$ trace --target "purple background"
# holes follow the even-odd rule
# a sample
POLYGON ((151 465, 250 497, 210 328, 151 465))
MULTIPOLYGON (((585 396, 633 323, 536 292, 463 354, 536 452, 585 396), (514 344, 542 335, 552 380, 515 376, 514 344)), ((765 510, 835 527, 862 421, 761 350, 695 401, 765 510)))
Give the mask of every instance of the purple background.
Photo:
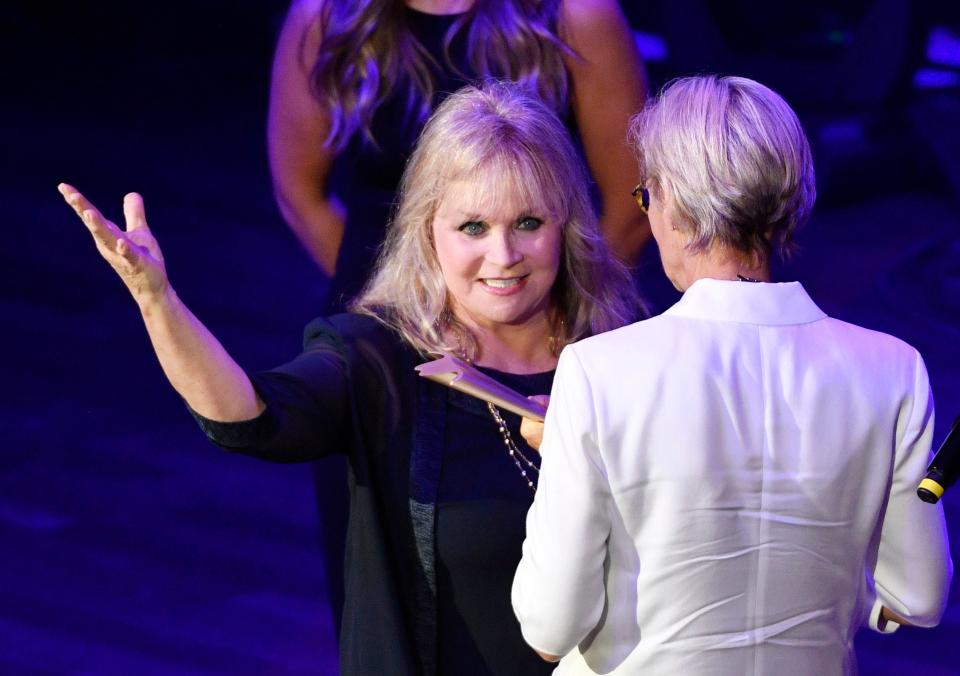
MULTIPOLYGON (((268 674, 335 673, 335 652, 326 607, 311 480, 303 466, 275 466, 225 454, 205 442, 155 362, 135 308, 54 188, 60 180, 72 181, 116 219, 124 192, 140 190, 178 292, 242 364, 250 368, 270 367, 298 351, 301 327, 319 308, 324 285, 274 209, 265 155, 264 124, 270 58, 284 3, 205 1, 157 3, 5 4, 0 10, 4 70, 0 194, 5 241, 0 250, 0 291, 7 346, 2 421, 6 443, 0 456, 0 674, 268 674)), ((801 235, 802 253, 779 277, 801 280, 828 314, 898 335, 918 347, 926 358, 938 404, 937 444, 960 409, 960 211, 960 101, 949 41, 927 54, 932 25, 960 34, 960 19, 945 3, 855 2, 830 11, 827 3, 675 2, 626 8, 644 41, 655 86, 678 73, 709 71, 753 75, 784 93, 804 118, 816 154, 821 198, 812 221, 801 235)), ((903 630, 892 636, 858 635, 857 644, 863 674, 956 674, 955 646, 960 637, 957 593, 941 626, 931 631, 903 630)), ((675 299, 650 251, 637 277, 659 310, 675 299)), ((945 500, 956 553, 960 533, 954 494, 945 500)))

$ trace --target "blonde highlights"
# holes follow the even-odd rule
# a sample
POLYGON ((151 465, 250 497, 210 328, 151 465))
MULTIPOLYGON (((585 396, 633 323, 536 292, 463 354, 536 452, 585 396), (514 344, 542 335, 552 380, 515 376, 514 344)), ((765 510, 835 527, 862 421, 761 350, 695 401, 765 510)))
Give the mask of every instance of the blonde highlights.
POLYGON ((448 98, 428 121, 401 180, 398 203, 371 280, 350 309, 376 317, 399 332, 408 342, 424 353, 463 350, 473 359, 479 351, 474 338, 449 309, 448 294, 432 241, 432 223, 438 206, 452 180, 469 180, 479 184, 492 201, 507 191, 515 191, 524 203, 556 218, 562 227, 560 270, 551 292, 555 318, 554 352, 583 336, 618 327, 637 319, 641 308, 626 269, 610 254, 601 235, 587 191, 587 173, 563 125, 541 101, 514 84, 492 82, 480 87, 465 87, 448 98))

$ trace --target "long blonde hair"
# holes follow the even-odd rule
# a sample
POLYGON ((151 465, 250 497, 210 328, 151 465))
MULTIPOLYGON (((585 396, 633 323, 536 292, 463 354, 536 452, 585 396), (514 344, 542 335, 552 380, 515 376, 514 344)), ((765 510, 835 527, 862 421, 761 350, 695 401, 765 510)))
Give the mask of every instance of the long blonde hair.
POLYGON ((562 228, 561 263, 551 294, 555 318, 553 346, 555 353, 582 336, 609 330, 636 320, 643 311, 626 269, 607 249, 588 195, 586 171, 562 123, 544 103, 515 84, 491 82, 479 87, 465 87, 449 97, 428 121, 401 178, 398 204, 370 281, 349 309, 376 317, 402 335, 406 341, 424 353, 463 350, 468 358, 476 358, 479 349, 470 331, 451 313, 447 289, 433 244, 432 225, 437 207, 451 181, 466 179, 483 186, 492 201, 505 191, 518 191, 529 206, 556 217, 562 228))
MULTIPOLYGON (((408 111, 424 119, 430 114, 435 92, 434 73, 439 65, 408 29, 404 0, 325 0, 320 11, 321 42, 310 76, 313 92, 326 110, 330 124, 326 145, 335 152, 343 150, 353 135, 359 132, 373 142, 370 127, 374 112, 391 94, 405 91, 408 111)), ((562 56, 573 52, 558 35, 559 0, 475 0, 471 9, 454 21, 444 39, 446 65, 465 78, 450 61, 450 44, 458 33, 466 31, 468 64, 479 79, 502 78, 518 82, 539 94, 555 111, 560 112, 567 104, 568 82, 562 56)))

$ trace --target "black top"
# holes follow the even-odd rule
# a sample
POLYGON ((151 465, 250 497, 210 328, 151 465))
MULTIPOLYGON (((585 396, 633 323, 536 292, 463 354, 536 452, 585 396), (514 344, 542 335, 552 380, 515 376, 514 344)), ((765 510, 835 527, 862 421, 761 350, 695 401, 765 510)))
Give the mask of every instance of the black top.
MULTIPOLYGON (((512 578, 521 555, 526 513, 533 496, 510 458, 496 425, 484 403, 417 376, 414 367, 424 359, 373 318, 348 314, 313 321, 306 329, 304 352, 288 364, 250 377, 268 408, 256 420, 239 423, 218 423, 197 417, 209 438, 227 449, 277 462, 306 461, 337 452, 348 454, 351 502, 346 555, 346 596, 341 635, 341 674, 547 674, 554 666, 541 661, 524 642, 510 604, 512 578)), ((515 375, 486 371, 523 395, 548 393, 554 373, 515 375)), ((519 417, 504 411, 503 416, 518 446, 528 451, 519 433, 519 417)))
MULTIPOLYGON (((526 674, 549 673, 550 668, 524 644, 510 601, 510 591, 525 535, 525 519, 533 494, 511 458, 486 403, 451 389, 447 394, 448 403, 438 495, 436 528, 439 674, 526 674)), ((549 394, 554 372, 530 375, 517 375, 481 369, 495 379, 524 394, 549 394)), ((529 449, 519 435, 520 417, 505 411, 499 411, 520 451, 539 465, 537 454, 529 449)))

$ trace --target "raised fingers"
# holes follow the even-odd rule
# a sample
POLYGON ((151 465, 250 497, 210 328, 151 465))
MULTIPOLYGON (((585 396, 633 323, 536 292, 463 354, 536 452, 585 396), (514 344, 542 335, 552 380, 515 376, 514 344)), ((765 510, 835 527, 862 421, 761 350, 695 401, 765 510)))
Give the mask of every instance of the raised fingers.
POLYGON ((96 207, 77 190, 69 184, 62 183, 57 187, 65 200, 69 204, 84 223, 93 236, 102 253, 111 252, 116 252, 118 239, 124 239, 118 227, 103 216, 96 207))
POLYGON ((145 213, 145 209, 142 196, 137 193, 129 193, 124 197, 123 206, 126 228, 127 232, 142 228, 147 228, 145 213))
POLYGON ((61 183, 58 186, 58 190, 66 201, 82 219, 83 211, 94 207, 76 188, 69 184, 61 183))
POLYGON ((86 220, 84 214, 89 211, 92 211, 99 215, 99 212, 90 201, 85 198, 77 189, 70 185, 65 183, 58 184, 58 190, 61 194, 68 205, 72 207, 75 212, 82 220, 86 220))

